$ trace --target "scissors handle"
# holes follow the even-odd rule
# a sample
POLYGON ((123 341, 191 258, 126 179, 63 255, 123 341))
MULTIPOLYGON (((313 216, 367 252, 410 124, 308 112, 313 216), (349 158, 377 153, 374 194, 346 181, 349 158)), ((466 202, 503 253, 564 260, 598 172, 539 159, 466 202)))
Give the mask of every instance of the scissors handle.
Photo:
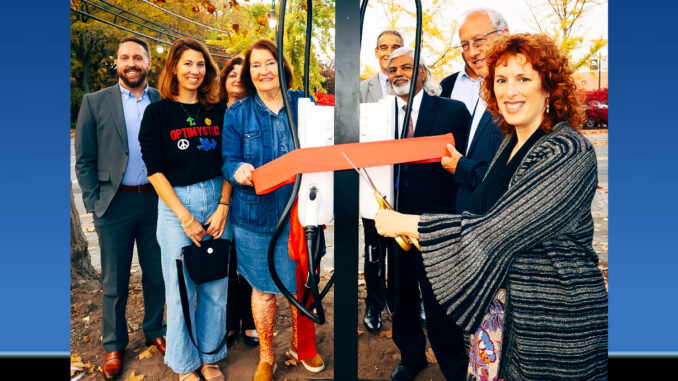
MULTIPOLYGON (((396 236, 395 239, 399 246, 405 251, 410 251, 412 244, 419 250, 421 250, 420 246, 417 239, 406 235, 396 236)), ((394 210, 392 206, 388 202, 382 194, 377 190, 375 190, 374 194, 373 194, 379 205, 380 209, 390 210, 394 210)))

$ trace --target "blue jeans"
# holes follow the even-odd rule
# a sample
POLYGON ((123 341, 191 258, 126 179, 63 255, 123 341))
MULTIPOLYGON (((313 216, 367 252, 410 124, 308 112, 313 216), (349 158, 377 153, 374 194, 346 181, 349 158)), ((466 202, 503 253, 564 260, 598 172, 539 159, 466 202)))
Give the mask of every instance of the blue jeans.
MULTIPOLYGON (((227 350, 226 346, 216 354, 206 355, 199 352, 191 341, 186 326, 182 311, 176 265, 175 260, 180 257, 182 248, 191 245, 192 241, 186 236, 179 220, 172 210, 160 199, 158 210, 157 237, 161 249, 162 267, 166 293, 167 315, 167 329, 166 338, 167 346, 164 362, 176 373, 188 373, 199 368, 202 363, 214 363, 224 358, 227 350)), ((213 351, 223 338, 225 332, 228 278, 197 285, 191 280, 184 266, 184 276, 188 295, 193 335, 196 343, 204 353, 213 351), (197 305, 193 306, 197 296, 197 305)), ((222 177, 217 177, 212 179, 187 186, 177 186, 173 188, 179 199, 195 218, 198 223, 204 223, 217 208, 221 193, 222 177)))

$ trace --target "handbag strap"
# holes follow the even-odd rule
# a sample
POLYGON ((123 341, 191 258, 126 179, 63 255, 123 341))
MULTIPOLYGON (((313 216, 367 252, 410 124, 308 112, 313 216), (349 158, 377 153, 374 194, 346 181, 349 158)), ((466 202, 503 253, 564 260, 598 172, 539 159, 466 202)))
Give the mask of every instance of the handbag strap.
POLYGON ((210 352, 203 352, 196 343, 193 337, 192 330, 189 307, 188 296, 185 280, 183 273, 183 261, 180 259, 176 259, 176 263, 181 303, 184 318, 189 336, 192 342, 199 352, 208 355, 216 354, 223 348, 227 341, 228 337, 227 332, 224 333, 224 336, 217 348, 210 352))

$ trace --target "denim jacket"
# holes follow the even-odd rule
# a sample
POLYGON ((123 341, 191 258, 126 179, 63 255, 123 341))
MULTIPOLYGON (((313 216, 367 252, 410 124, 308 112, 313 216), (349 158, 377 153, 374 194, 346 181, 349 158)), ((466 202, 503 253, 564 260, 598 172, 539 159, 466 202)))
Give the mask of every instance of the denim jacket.
MULTIPOLYGON (((239 185, 234 178, 234 174, 241 165, 248 163, 257 168, 293 150, 294 148, 287 118, 287 111, 284 106, 277 115, 267 108, 258 95, 256 94, 237 102, 225 111, 222 138, 223 160, 222 174, 233 186, 229 216, 229 221, 237 226, 256 232, 269 233, 273 231, 291 194, 293 185, 289 184, 267 194, 256 195, 254 187, 239 185)), ((304 97, 301 90, 288 91, 294 119, 297 122, 298 99, 304 97)))

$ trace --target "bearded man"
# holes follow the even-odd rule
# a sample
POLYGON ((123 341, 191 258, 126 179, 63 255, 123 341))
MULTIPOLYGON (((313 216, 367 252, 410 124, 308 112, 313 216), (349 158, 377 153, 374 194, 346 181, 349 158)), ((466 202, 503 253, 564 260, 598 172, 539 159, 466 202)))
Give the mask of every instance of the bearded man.
POLYGON ((144 303, 143 329, 147 346, 154 345, 164 354, 166 325, 163 319, 165 292, 160 259, 160 250, 156 237, 157 211, 158 198, 148 181, 146 168, 142 160, 138 136, 141 120, 147 105, 160 99, 159 91, 148 86, 146 79, 151 63, 148 43, 130 35, 119 42, 115 60, 119 81, 115 85, 84 96, 77 120, 75 144, 76 160, 76 173, 86 210, 92 214, 100 246, 103 297, 102 310, 103 318, 102 341, 106 354, 102 369, 105 379, 112 379, 121 372, 124 355, 124 350, 129 341, 125 314, 131 265, 135 241, 141 268, 144 303))
MULTIPOLYGON (((468 360, 463 343, 462 331, 449 318, 435 299, 431 286, 425 275, 420 252, 414 246, 406 253, 398 245, 396 256, 398 260, 399 286, 397 308, 392 320, 393 339, 401 354, 401 361, 390 376, 393 381, 414 380, 416 376, 426 365, 426 339, 419 321, 419 291, 420 287, 426 318, 426 328, 431 345, 441 370, 447 380, 464 380, 468 360)), ((391 52, 388 63, 388 72, 391 91, 397 95, 396 104, 397 138, 423 137, 452 133, 458 150, 464 153, 470 122, 470 115, 463 102, 439 97, 442 88, 433 82, 429 71, 421 60, 417 66, 414 61, 414 51, 410 48, 403 47, 391 52), (410 121, 405 121, 405 112, 414 70, 418 70, 415 92, 411 104, 410 121)), ((396 186, 395 207, 399 212, 410 214, 435 213, 455 213, 457 186, 454 181, 454 176, 437 163, 421 164, 403 164, 395 166, 396 186)))

